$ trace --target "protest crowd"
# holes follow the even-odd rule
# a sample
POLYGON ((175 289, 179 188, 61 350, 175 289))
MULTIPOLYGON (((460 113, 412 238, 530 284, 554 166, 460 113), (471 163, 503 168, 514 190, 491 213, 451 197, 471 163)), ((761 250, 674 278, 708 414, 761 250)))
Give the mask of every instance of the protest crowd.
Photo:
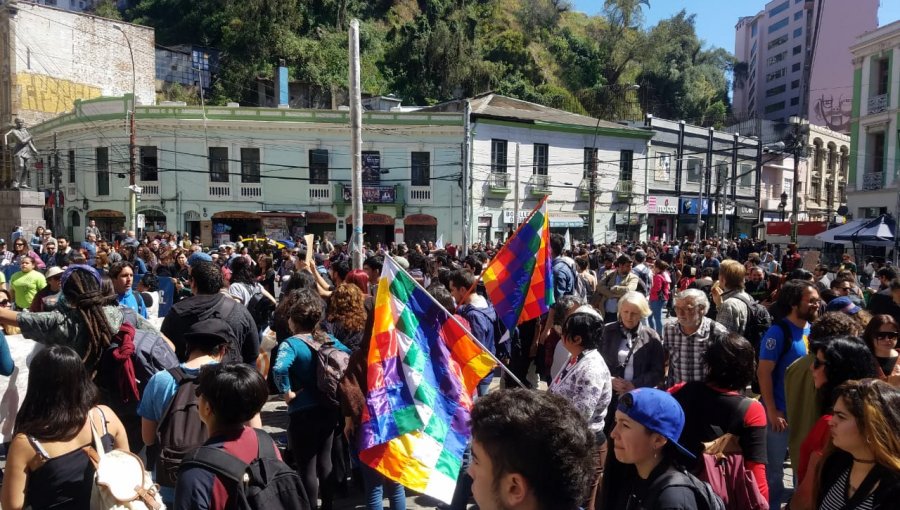
POLYGON ((322 239, 286 245, 255 236, 211 248, 184 234, 123 232, 106 240, 92 224, 79 247, 43 228, 0 239, 0 375, 9 376, 19 368, 9 352, 14 342, 37 342, 8 441, 0 501, 3 509, 96 508, 99 495, 125 485, 133 508, 331 508, 346 491, 362 491, 367 509, 405 510, 407 494, 434 496, 433 506, 452 509, 641 509, 877 509, 899 508, 900 491, 900 365, 896 346, 900 329, 900 279, 897 268, 876 257, 858 266, 847 253, 840 263, 806 266, 796 244, 782 250, 754 239, 576 244, 546 230, 531 233, 544 244, 515 240, 462 247, 437 243, 366 245, 362 269, 351 270, 351 246, 322 239), (261 408, 272 397, 287 403, 287 444, 276 444, 262 429, 261 408), (136 484, 118 480, 127 470, 112 468, 116 450, 135 453, 152 477, 136 484), (396 438, 406 434, 410 455, 403 456, 396 438), (793 490, 784 487, 786 465, 794 479, 793 490), (541 244, 546 256, 522 248, 541 244))

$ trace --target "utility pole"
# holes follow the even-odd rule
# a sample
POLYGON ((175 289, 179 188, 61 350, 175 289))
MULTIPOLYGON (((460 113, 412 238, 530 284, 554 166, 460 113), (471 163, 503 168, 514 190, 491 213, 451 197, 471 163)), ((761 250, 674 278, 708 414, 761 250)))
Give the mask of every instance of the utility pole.
POLYGON ((701 169, 700 175, 701 179, 699 187, 698 199, 697 208, 697 223, 695 237, 694 242, 699 243, 701 239, 701 231, 702 219, 704 179, 707 170, 701 169))
POLYGON ((597 195, 597 182, 598 156, 595 142, 592 148, 591 161, 589 171, 590 171, 589 182, 589 204, 588 219, 589 223, 588 230, 589 236, 592 244, 596 242, 595 235, 595 214, 597 195))
MULTIPOLYGON (((468 98, 464 99, 464 140, 462 153, 461 178, 462 208, 462 222, 463 226, 462 247, 462 252, 463 256, 468 255, 470 240, 469 203, 470 197, 469 191, 471 187, 469 180, 471 175, 469 163, 471 150, 471 126, 470 122, 471 108, 468 98)), ((489 237, 483 241, 490 241, 489 237)))
POLYGON ((520 147, 517 141, 515 149, 514 192, 514 208, 513 229, 514 233, 518 229, 519 223, 519 212, 520 208, 519 197, 520 159, 520 147))
POLYGON ((130 230, 135 232, 135 236, 138 236, 137 229, 137 213, 136 209, 137 205, 136 165, 136 144, 135 121, 135 98, 132 94, 132 108, 130 114, 129 162, 130 167, 129 172, 129 194, 130 230))
POLYGON ((60 207, 59 202, 61 194, 60 189, 60 179, 61 175, 59 167, 59 155, 57 141, 57 134, 55 131, 53 134, 52 174, 54 181, 54 190, 52 216, 52 229, 57 236, 60 235, 59 218, 60 207))
POLYGON ((362 167, 361 154, 362 142, 361 138, 362 128, 362 112, 360 80, 359 20, 353 19, 350 24, 349 35, 349 74, 351 141, 351 172, 353 233, 351 239, 352 269, 362 269, 363 261, 363 222, 362 167))

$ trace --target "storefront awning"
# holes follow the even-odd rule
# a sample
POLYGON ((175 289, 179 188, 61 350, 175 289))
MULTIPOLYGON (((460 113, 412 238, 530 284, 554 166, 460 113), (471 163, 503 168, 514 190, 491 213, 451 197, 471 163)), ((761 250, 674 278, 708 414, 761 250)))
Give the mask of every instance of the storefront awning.
POLYGON ((551 213, 549 220, 549 226, 552 228, 580 228, 584 227, 584 220, 581 216, 571 215, 554 215, 551 213))

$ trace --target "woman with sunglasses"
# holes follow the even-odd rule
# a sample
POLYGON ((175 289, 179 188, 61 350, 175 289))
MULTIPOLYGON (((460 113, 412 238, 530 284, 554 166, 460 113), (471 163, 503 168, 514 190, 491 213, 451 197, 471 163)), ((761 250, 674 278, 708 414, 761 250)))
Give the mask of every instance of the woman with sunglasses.
POLYGON ((14 259, 16 264, 21 265, 21 259, 24 257, 31 257, 33 260, 36 268, 42 271, 46 268, 45 264, 38 254, 27 245, 24 239, 20 237, 14 241, 14 259))
POLYGON ((887 314, 875 315, 866 328, 864 334, 864 339, 867 345, 877 360, 877 374, 879 378, 900 387, 900 363, 898 363, 898 352, 896 348, 900 326, 892 316, 887 314))
POLYGON ((810 351, 814 356, 811 367, 811 375, 818 394, 820 417, 802 443, 800 449, 797 478, 802 486, 804 479, 810 471, 810 466, 817 465, 830 437, 830 423, 834 415, 834 389, 847 381, 874 377, 876 375, 875 360, 863 341, 859 337, 845 336, 837 336, 811 342, 810 351))
POLYGON ((815 508, 820 510, 855 509, 885 510, 897 508, 897 503, 900 498, 900 443, 896 431, 900 430, 900 389, 876 379, 869 379, 861 381, 850 381, 838 387, 835 392, 834 417, 830 423, 830 433, 833 449, 823 462, 815 493, 815 508))

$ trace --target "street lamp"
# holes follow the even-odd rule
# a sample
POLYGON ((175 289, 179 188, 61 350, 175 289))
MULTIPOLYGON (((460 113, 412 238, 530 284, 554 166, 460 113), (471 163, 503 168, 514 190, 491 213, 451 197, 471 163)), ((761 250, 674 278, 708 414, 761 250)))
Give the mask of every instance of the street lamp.
POLYGON ((779 210, 780 208, 781 210, 781 222, 785 221, 785 211, 787 203, 788 197, 787 193, 784 190, 780 196, 779 210))
POLYGON ((801 156, 805 155, 806 136, 809 128, 809 122, 801 117, 791 116, 788 123, 792 126, 792 131, 788 138, 788 145, 792 154, 793 158, 792 220, 791 233, 791 241, 796 244, 798 235, 799 203, 798 197, 799 185, 799 160, 801 156))
POLYGON ((136 147, 135 122, 136 96, 136 72, 133 49, 129 37, 122 27, 118 25, 113 25, 115 29, 120 31, 125 39, 129 50, 131 60, 132 72, 132 102, 129 123, 130 127, 129 150, 129 208, 130 230, 137 234, 137 216, 136 209, 137 205, 136 180, 136 157, 135 153, 136 147))

